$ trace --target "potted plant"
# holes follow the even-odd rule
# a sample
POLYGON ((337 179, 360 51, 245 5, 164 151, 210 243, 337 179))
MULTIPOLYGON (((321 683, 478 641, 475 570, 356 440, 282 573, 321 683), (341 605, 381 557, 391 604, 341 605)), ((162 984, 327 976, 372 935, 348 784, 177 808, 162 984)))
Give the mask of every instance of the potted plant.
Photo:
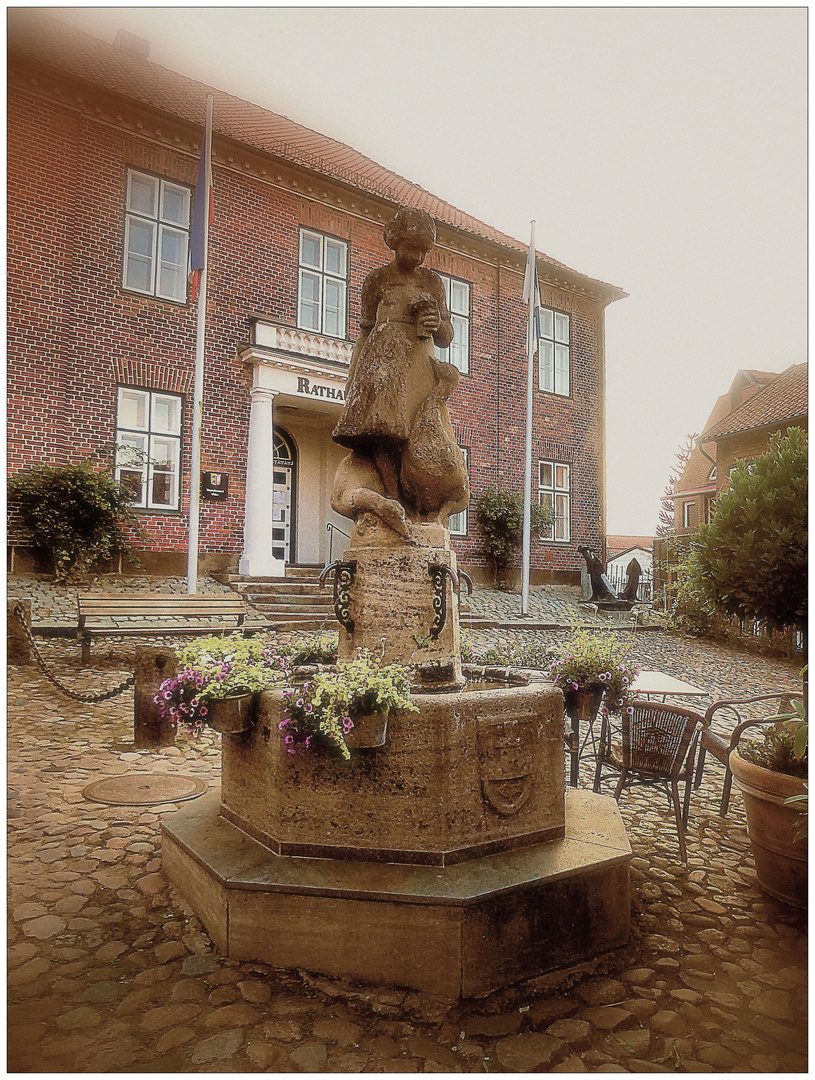
POLYGON ((607 713, 620 713, 627 704, 631 685, 640 669, 639 665, 627 662, 625 658, 629 651, 629 644, 609 634, 598 634, 581 630, 559 647, 559 656, 549 664, 549 675, 554 684, 563 691, 566 710, 569 716, 594 721, 602 701, 607 713))
POLYGON ((289 659, 259 638, 246 638, 237 633, 224 637, 200 637, 177 651, 179 670, 177 675, 163 682, 155 699, 162 717, 177 723, 197 737, 206 725, 224 734, 235 734, 247 730, 252 724, 254 697, 259 691, 270 688, 288 677, 290 670, 289 659))
POLYGON ((761 739, 746 740, 731 752, 729 760, 734 778, 744 797, 748 831, 755 862, 758 883, 765 892, 795 907, 806 907, 808 888, 808 847, 806 831, 808 731, 805 705, 801 699, 792 699, 793 711, 769 718, 773 725, 763 732, 761 739))
POLYGON ((382 659, 361 648, 354 659, 333 671, 320 672, 300 686, 283 690, 284 714, 280 723, 284 744, 291 754, 300 747, 308 748, 321 739, 333 744, 347 761, 351 749, 370 748, 384 745, 390 710, 418 711, 410 700, 410 673, 408 668, 400 664, 385 664, 382 659))

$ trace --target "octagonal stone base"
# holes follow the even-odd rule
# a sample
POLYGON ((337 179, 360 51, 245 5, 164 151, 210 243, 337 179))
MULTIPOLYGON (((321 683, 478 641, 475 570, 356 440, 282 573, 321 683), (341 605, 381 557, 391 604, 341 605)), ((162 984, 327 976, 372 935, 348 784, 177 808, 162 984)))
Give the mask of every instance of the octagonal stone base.
POLYGON ((478 996, 625 944, 629 936, 629 864, 631 852, 616 803, 610 798, 577 790, 568 792, 564 838, 444 867, 278 856, 220 815, 218 792, 213 792, 163 820, 162 856, 164 872, 185 897, 207 929, 218 949, 231 958, 416 989, 447 1000, 478 996))

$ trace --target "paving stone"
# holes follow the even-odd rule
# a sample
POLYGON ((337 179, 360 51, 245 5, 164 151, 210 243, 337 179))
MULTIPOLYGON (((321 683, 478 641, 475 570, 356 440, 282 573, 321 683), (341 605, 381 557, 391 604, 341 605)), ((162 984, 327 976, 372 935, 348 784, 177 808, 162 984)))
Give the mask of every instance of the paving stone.
POLYGON ((271 989, 267 984, 257 980, 244 980, 237 983, 237 988, 242 998, 250 1004, 263 1005, 271 1001, 271 989))
POLYGON ((66 927, 65 921, 57 916, 53 915, 44 915, 22 924, 22 931, 26 936, 33 937, 39 940, 48 940, 62 933, 66 927))
POLYGON ((312 1034, 319 1039, 337 1043, 341 1046, 351 1046, 358 1044, 363 1035, 363 1028, 359 1025, 342 1019, 326 1019, 316 1023, 312 1030, 312 1034))
POLYGON ((504 1070, 516 1072, 528 1072, 548 1069, 564 1056, 565 1047, 561 1041, 544 1034, 528 1032, 502 1038, 496 1044, 496 1055, 499 1063, 504 1070))
POLYGON ((88 1006, 82 1006, 64 1013, 56 1018, 56 1025, 64 1030, 82 1029, 96 1026, 102 1021, 102 1015, 99 1011, 88 1006))
POLYGON ((186 975, 199 975, 216 971, 219 966, 218 962, 213 957, 205 955, 193 955, 186 958, 182 965, 182 972, 186 975))
POLYGON ((419 1036, 412 1036, 405 1041, 405 1047, 409 1055, 425 1060, 430 1060, 447 1067, 456 1070, 460 1063, 456 1055, 448 1048, 437 1043, 430 1039, 419 1036))
POLYGON ((187 956, 187 950, 181 942, 177 941, 171 941, 162 943, 155 947, 154 952, 157 960, 162 965, 172 960, 187 956))
POLYGON ((697 1055, 700 1060, 709 1064, 718 1070, 727 1070, 732 1068, 738 1063, 738 1056, 721 1045, 711 1044, 698 1049, 697 1055))
POLYGON ((327 1048, 325 1044, 317 1041, 309 1041, 301 1044, 289 1054, 289 1059, 299 1070, 309 1072, 318 1072, 323 1070, 327 1056, 327 1048))
POLYGON ((580 1049, 588 1047, 592 1033, 592 1025, 584 1020, 574 1019, 563 1019, 554 1022, 547 1028, 545 1033, 568 1044, 573 1049, 580 1049))
POLYGON ((651 1038, 650 1031, 643 1029, 630 1029, 616 1032, 610 1036, 611 1041, 608 1046, 619 1046, 627 1053, 639 1058, 648 1052, 651 1038))
POLYGON ((747 1003, 749 1010, 763 1017, 769 1017, 776 1020, 784 1020, 790 1018, 791 1008, 791 998, 789 992, 782 990, 770 990, 760 993, 747 1003))
POLYGON ((245 1003, 237 1003, 218 1008, 205 1016, 204 1023, 207 1028, 228 1027, 241 1027, 251 1025, 257 1022, 262 1018, 262 1014, 256 1009, 245 1003))
POLYGON ((193 1003, 180 1003, 172 1005, 164 1005, 146 1011, 141 1018, 141 1026, 145 1031, 152 1032, 162 1031, 166 1028, 183 1025, 194 1019, 201 1011, 200 1005, 193 1003))
POLYGON ((576 1073, 589 1071, 581 1058, 574 1054, 551 1069, 550 1072, 557 1072, 576 1073))
POLYGON ((606 1006, 604 1007, 593 1007, 585 1010, 580 1014, 580 1018, 588 1023, 597 1031, 613 1031, 622 1026, 628 1025, 634 1022, 634 1014, 625 1007, 606 1006))
POLYGON ((243 1032, 239 1030, 227 1030, 200 1041, 196 1044, 192 1052, 191 1057, 193 1064, 206 1064, 212 1062, 225 1060, 231 1058, 242 1045, 244 1037, 243 1032))
POLYGON ((580 986, 578 993, 582 1000, 589 1006, 608 1005, 616 1004, 624 1000, 628 995, 625 986, 618 980, 607 978, 602 978, 595 980, 588 981, 580 986))

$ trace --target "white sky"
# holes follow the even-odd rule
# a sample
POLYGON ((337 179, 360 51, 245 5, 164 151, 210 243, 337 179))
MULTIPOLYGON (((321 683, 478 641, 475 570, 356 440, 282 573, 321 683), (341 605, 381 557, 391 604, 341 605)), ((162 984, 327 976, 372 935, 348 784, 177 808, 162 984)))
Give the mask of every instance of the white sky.
POLYGON ((612 533, 651 534, 675 453, 687 434, 701 431, 717 397, 726 391, 739 367, 778 371, 806 359, 807 276, 807 8, 544 8, 245 7, 103 8, 53 9, 59 17, 109 41, 121 27, 150 40, 152 60, 273 110, 339 140, 526 244, 535 217, 538 249, 590 276, 618 285, 631 295, 607 308, 608 531, 612 533))

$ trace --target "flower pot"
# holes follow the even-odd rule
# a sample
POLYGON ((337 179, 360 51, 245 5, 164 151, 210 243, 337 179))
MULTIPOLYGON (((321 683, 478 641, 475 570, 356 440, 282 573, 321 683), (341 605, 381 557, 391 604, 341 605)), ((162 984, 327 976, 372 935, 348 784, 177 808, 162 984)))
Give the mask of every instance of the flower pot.
POLYGON ((568 690, 564 691, 565 710, 570 718, 583 722, 593 722, 598 713, 604 692, 604 688, 600 684, 576 690, 568 690))
POLYGON ((772 771, 744 760, 735 748, 730 755, 729 762, 736 783, 743 794, 747 818, 748 834, 751 842, 759 885, 767 893, 793 906, 805 908, 807 904, 808 874, 808 843, 806 838, 794 841, 793 836, 801 821, 801 812, 797 804, 785 805, 785 799, 805 792, 803 779, 772 771))
POLYGON ((220 699, 205 698, 207 713, 205 719, 207 724, 215 730, 223 734, 236 734, 249 730, 252 725, 254 711, 253 706, 253 697, 252 693, 220 699))
POLYGON ((350 717, 354 726, 344 737, 347 746, 351 749, 373 748, 383 746, 386 740, 389 713, 386 709, 364 713, 352 713, 350 717))

